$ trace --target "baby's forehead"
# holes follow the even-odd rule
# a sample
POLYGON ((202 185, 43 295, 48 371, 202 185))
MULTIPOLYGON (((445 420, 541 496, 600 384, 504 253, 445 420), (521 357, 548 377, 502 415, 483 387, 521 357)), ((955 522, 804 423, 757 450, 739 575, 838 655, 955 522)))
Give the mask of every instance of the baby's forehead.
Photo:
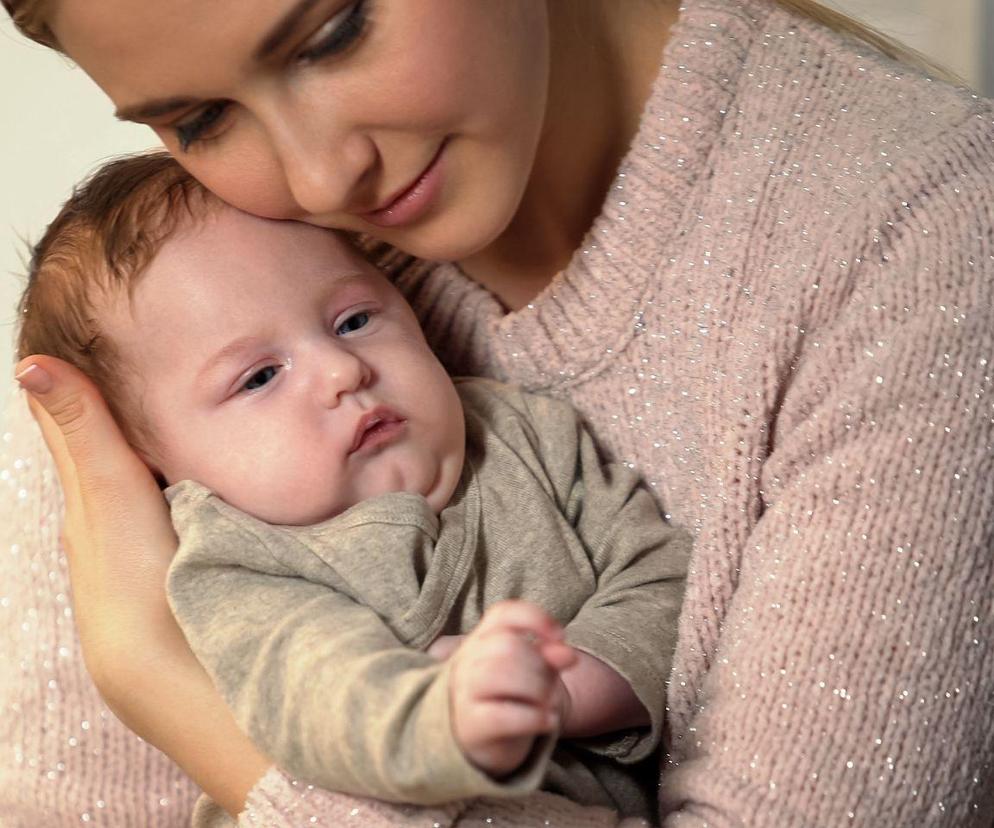
POLYGON ((328 298, 336 292, 358 284, 375 285, 382 296, 389 292, 403 301, 390 283, 342 234, 298 222, 263 219, 225 205, 196 220, 184 220, 160 246, 131 290, 110 295, 107 304, 112 319, 127 327, 155 325, 160 319, 174 317, 180 325, 188 319, 194 324, 210 325, 213 317, 223 312, 227 321, 231 313, 257 316, 256 308, 278 305, 303 306, 311 296, 328 298))
POLYGON ((363 266, 372 269, 350 239, 341 232, 296 221, 264 218, 247 213, 218 201, 207 214, 182 220, 153 257, 151 264, 164 258, 176 257, 189 261, 192 266, 214 265, 241 262, 247 266, 260 261, 275 266, 285 263, 287 267, 304 264, 307 272, 323 270, 329 274, 341 269, 353 270, 363 266))

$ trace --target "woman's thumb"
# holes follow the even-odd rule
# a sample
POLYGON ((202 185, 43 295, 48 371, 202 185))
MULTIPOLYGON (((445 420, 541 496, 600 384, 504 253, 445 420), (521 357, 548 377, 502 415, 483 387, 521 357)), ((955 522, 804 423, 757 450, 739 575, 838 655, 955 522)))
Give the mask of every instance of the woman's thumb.
POLYGON ((29 357, 19 363, 15 369, 15 378, 23 389, 32 395, 63 431, 75 429, 84 416, 84 405, 77 388, 73 388, 73 383, 56 385, 55 378, 52 374, 52 368, 57 367, 52 365, 53 360, 46 360, 40 357, 29 357))
POLYGON ((49 449, 53 455, 64 483, 69 461, 84 475, 93 470, 94 460, 100 466, 112 462, 118 448, 125 448, 126 444, 98 390, 91 380, 75 367, 54 357, 36 355, 27 357, 15 367, 15 377, 23 389, 29 392, 34 403, 32 408, 49 449))

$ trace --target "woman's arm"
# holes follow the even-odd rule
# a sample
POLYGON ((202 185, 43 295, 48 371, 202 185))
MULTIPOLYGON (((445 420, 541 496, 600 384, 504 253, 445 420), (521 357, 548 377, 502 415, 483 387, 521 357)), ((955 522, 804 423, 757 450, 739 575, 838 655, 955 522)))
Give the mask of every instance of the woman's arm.
MULTIPOLYGON (((808 325, 804 354, 784 383, 784 396, 770 435, 771 452, 760 469, 763 507, 736 563, 737 584, 728 600, 713 586, 722 576, 703 575, 688 592, 686 611, 691 619, 703 602, 728 601, 720 638, 698 698, 671 710, 678 730, 692 735, 672 746, 671 763, 663 774, 661 794, 666 826, 811 825, 990 826, 994 755, 994 428, 994 245, 990 175, 930 182, 913 196, 940 207, 939 220, 919 203, 890 218, 877 243, 859 252, 870 272, 859 277, 824 326, 808 325)), ((672 682, 687 680, 678 663, 672 682)))
POLYGON ((145 466, 122 438, 95 388, 78 372, 54 359, 34 356, 27 374, 21 364, 18 377, 28 390, 37 389, 32 410, 55 460, 67 501, 63 537, 72 576, 75 615, 87 666, 108 706, 127 726, 168 755, 212 797, 233 814, 241 810, 246 795, 271 764, 242 733, 191 652, 165 601, 165 571, 175 550, 175 539, 161 492, 145 466))
MULTIPOLYGON (((546 828, 550 826, 576 828, 647 828, 648 823, 638 818, 619 819, 615 812, 601 807, 582 806, 554 794, 539 791, 525 797, 507 798, 486 797, 437 808, 416 808, 385 803, 374 800, 340 796, 296 782, 273 768, 251 792, 238 824, 239 828, 311 828, 315 823, 310 817, 318 816, 318 825, 346 825, 352 822, 363 827, 394 826, 402 828, 546 828)), ((221 828, 232 824, 226 820, 197 824, 194 828, 221 828)))
POLYGON ((227 812, 236 816, 243 808, 247 795, 269 769, 272 764, 238 727, 230 711, 189 649, 177 648, 173 654, 164 656, 154 670, 133 678, 127 704, 108 702, 115 713, 128 726, 171 758, 195 781, 204 792, 227 812))

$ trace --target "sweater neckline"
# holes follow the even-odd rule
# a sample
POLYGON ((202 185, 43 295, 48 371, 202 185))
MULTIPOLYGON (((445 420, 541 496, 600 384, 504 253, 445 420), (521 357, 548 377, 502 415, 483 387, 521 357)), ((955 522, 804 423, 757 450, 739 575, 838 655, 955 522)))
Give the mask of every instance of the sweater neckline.
POLYGON ((453 263, 440 263, 432 275, 458 290, 474 309, 473 333, 463 341, 446 343, 464 355, 457 361, 476 370, 488 365, 491 374, 537 390, 591 376, 638 332, 641 306, 659 268, 675 256, 691 219, 692 193, 706 178, 707 161, 732 103, 750 45, 771 10, 770 0, 685 0, 673 27, 635 136, 616 173, 601 210, 569 264, 526 307, 507 313, 489 290, 471 280, 453 263))

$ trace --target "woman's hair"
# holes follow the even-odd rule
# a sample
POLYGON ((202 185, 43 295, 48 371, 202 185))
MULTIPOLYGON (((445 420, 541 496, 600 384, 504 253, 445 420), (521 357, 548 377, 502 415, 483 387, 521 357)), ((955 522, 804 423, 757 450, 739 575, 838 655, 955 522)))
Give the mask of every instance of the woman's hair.
POLYGON ((47 15, 49 0, 2 0, 4 6, 18 29, 29 38, 59 51, 59 45, 47 22, 47 15))
POLYGON ((939 65, 916 50, 845 14, 813 0, 771 0, 776 3, 835 31, 863 41, 890 58, 922 70, 931 75, 956 84, 963 84, 963 80, 946 68, 939 65))
POLYGON ((187 222, 200 218, 222 203, 163 151, 122 157, 103 166, 74 190, 31 253, 27 286, 19 302, 18 358, 41 353, 68 361, 89 376, 100 389, 129 442, 138 447, 149 448, 155 442, 145 427, 138 403, 123 390, 129 386, 121 380, 129 366, 100 327, 100 313, 112 300, 130 296, 162 244, 187 222))
MULTIPOLYGON (((832 9, 815 0, 769 0, 834 30, 865 42, 889 57, 950 81, 961 82, 951 72, 938 66, 916 51, 843 13, 832 9)), ((17 26, 27 37, 59 51, 59 44, 48 24, 46 12, 52 0, 1 0, 17 26)))

